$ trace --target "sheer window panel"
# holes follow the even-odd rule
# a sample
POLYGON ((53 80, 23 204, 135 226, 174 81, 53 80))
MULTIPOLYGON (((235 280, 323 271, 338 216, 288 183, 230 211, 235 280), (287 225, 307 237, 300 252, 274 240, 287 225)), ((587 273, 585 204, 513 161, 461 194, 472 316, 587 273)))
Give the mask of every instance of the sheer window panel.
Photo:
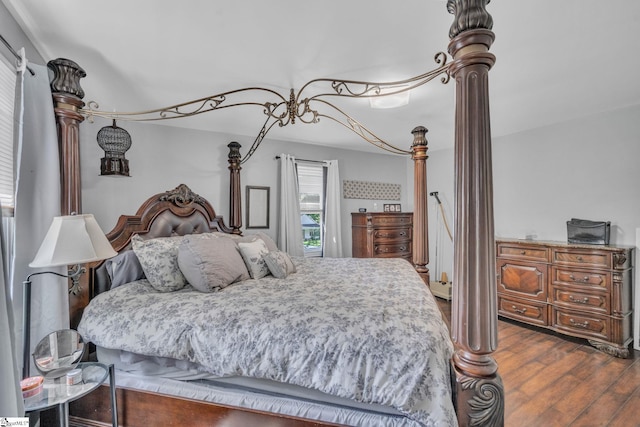
POLYGON ((14 111, 16 84, 16 72, 15 67, 9 64, 4 58, 0 56, 0 205, 2 209, 2 243, 5 267, 11 266, 15 224, 13 216, 15 203, 14 181, 14 130, 14 111))

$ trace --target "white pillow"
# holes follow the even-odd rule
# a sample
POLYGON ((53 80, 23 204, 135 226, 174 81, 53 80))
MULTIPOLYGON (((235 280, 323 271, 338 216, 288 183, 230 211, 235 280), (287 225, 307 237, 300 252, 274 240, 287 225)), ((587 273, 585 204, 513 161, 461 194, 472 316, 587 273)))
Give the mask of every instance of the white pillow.
POLYGON ((241 241, 237 243, 241 254, 252 278, 257 279, 264 277, 270 273, 266 263, 262 257, 270 252, 269 251, 264 241, 257 237, 253 242, 243 242, 241 241))

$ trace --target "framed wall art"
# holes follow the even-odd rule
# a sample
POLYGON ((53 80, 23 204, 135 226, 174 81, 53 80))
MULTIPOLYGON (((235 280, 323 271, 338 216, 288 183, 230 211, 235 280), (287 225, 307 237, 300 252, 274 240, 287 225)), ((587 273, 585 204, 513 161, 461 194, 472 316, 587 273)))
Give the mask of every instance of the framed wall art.
POLYGON ((270 193, 270 187, 254 186, 246 186, 246 229, 269 228, 269 215, 270 193))

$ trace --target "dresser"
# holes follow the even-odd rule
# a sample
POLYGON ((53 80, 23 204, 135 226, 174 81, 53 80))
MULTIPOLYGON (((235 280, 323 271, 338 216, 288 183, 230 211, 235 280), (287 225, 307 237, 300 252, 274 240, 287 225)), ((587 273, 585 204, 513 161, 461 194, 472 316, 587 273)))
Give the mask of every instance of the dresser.
POLYGON ((406 259, 412 263, 412 245, 413 217, 412 213, 386 212, 367 212, 363 213, 352 213, 352 256, 358 258, 367 258, 384 257, 388 258, 397 257, 406 259))
POLYGON ((587 339, 595 348, 618 357, 630 357, 629 347, 632 341, 633 247, 620 247, 523 240, 496 240, 496 262, 498 305, 498 314, 504 317, 549 329, 559 333, 587 339))

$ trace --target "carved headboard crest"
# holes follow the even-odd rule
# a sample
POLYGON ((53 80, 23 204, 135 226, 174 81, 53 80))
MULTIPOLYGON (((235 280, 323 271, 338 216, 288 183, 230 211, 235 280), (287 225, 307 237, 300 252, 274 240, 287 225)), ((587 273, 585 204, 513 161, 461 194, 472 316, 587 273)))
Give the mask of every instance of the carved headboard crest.
POLYGON ((185 207, 193 203, 197 203, 204 206, 206 204, 206 200, 202 197, 191 190, 188 186, 184 184, 180 184, 179 186, 172 190, 167 191, 162 195, 159 198, 160 201, 166 201, 171 202, 180 207, 185 207))

